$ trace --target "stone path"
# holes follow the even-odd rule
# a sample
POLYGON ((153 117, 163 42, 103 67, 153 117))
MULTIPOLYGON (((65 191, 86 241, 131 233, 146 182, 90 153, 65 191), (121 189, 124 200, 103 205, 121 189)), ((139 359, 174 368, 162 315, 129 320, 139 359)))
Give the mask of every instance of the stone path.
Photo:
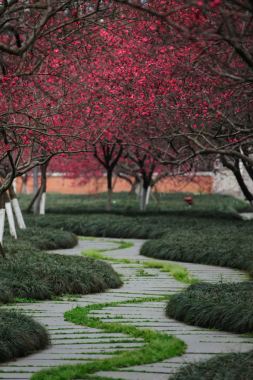
MULTIPOLYGON (((3 364, 0 368, 0 379, 29 379, 33 373, 42 369, 63 364, 73 364, 111 356, 116 351, 128 349, 132 350, 142 345, 142 340, 130 338, 126 335, 108 333, 92 328, 74 325, 64 320, 64 312, 77 306, 86 306, 90 304, 129 300, 141 297, 158 296, 172 294, 185 288, 186 285, 179 282, 166 273, 161 272, 157 269, 143 268, 141 264, 129 264, 113 263, 114 269, 122 275, 124 284, 120 289, 109 290, 105 293, 82 296, 75 299, 66 299, 59 301, 49 301, 32 304, 21 304, 14 307, 32 316, 47 327, 50 333, 52 345, 48 349, 18 360, 3 364)), ((171 319, 166 318, 164 312, 165 302, 146 302, 137 304, 133 303, 111 307, 91 313, 105 322, 113 321, 130 324, 141 327, 146 327, 175 335, 185 341, 188 346, 186 353, 182 356, 149 365, 131 367, 117 372, 106 372, 100 373, 104 376, 133 380, 167 380, 170 374, 183 364, 209 357, 215 354, 230 352, 241 352, 253 349, 253 340, 244 336, 189 326, 171 319)), ((193 264, 182 264, 197 277, 208 282, 227 281, 242 281, 246 278, 242 272, 225 268, 193 264)), ((119 245, 109 239, 80 241, 77 247, 72 249, 55 251, 60 254, 79 255, 84 249, 91 248, 113 249, 119 245)), ((144 260, 151 260, 137 255, 143 242, 139 240, 130 240, 134 243, 133 247, 121 250, 113 250, 106 253, 111 257, 144 260)))

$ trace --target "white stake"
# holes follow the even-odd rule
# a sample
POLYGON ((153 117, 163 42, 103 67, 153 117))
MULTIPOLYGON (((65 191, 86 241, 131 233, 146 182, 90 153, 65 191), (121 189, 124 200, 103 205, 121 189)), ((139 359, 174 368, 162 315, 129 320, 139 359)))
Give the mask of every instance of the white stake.
POLYGON ((6 212, 9 226, 10 235, 17 239, 17 237, 15 225, 14 217, 11 204, 10 202, 6 202, 5 205, 6 212))
POLYGON ((17 223, 20 229, 26 229, 26 227, 22 213, 19 203, 19 202, 17 198, 13 198, 11 201, 12 207, 14 211, 14 213, 16 217, 17 223))
POLYGON ((46 198, 46 193, 44 191, 41 197, 40 204, 40 209, 39 214, 41 215, 45 215, 46 198))
POLYGON ((146 198, 145 203, 146 206, 148 206, 150 199, 151 190, 151 186, 149 186, 147 190, 146 198))
POLYGON ((2 246, 3 243, 4 227, 5 221, 5 209, 0 209, 0 242, 2 246))

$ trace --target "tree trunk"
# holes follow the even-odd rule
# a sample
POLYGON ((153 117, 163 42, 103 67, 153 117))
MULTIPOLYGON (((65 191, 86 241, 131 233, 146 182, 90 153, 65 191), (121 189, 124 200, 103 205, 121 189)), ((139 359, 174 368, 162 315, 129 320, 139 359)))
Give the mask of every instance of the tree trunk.
POLYGON ((138 190, 137 189, 140 184, 140 178, 139 180, 138 176, 135 176, 134 180, 131 187, 130 194, 138 193, 138 190))
POLYGON ((31 212, 32 210, 33 208, 34 210, 34 205, 38 197, 40 192, 40 187, 35 194, 34 195, 34 196, 31 201, 26 210, 27 212, 31 212))
POLYGON ((9 194, 11 202, 12 207, 14 211, 14 213, 16 217, 17 223, 20 229, 26 229, 26 227, 22 213, 15 191, 13 185, 12 185, 9 190, 9 194))
POLYGON ((47 171, 48 163, 42 165, 41 169, 42 183, 42 193, 40 207, 40 215, 44 215, 45 213, 46 204, 46 200, 47 182, 47 171))
POLYGON ((4 258, 5 256, 5 255, 3 247, 3 238, 4 234, 5 216, 5 204, 3 195, 0 195, 0 253, 4 258))
POLYGON ((33 168, 33 197, 30 203, 27 208, 27 212, 31 212, 33 210, 34 213, 36 214, 39 207, 37 201, 38 203, 38 198, 40 194, 41 188, 41 184, 39 187, 39 182, 38 173, 39 169, 37 166, 33 168))
POLYGON ((146 210, 147 202, 148 188, 145 186, 143 186, 141 191, 140 198, 140 209, 141 211, 145 211, 146 210))
POLYGON ((33 208, 34 212, 34 214, 39 215, 44 215, 45 213, 46 196, 47 176, 47 171, 48 163, 41 165, 40 170, 41 168, 41 185, 39 189, 38 194, 35 200, 33 208))
POLYGON ((39 180, 38 176, 39 172, 39 167, 37 166, 36 165, 33 169, 33 191, 34 197, 37 192, 38 192, 39 188, 39 180))
POLYGON ((9 231, 11 236, 15 239, 17 239, 17 235, 16 230, 14 217, 12 207, 9 196, 8 196, 6 192, 4 194, 5 204, 5 208, 8 222, 9 226, 9 231))
POLYGON ((39 213, 41 215, 45 215, 46 198, 46 192, 43 192, 41 196, 40 202, 40 206, 39 213))
POLYGON ((247 200, 251 203, 253 203, 253 195, 249 190, 241 174, 240 170, 234 170, 233 173, 238 183, 243 194, 247 200))
POLYGON ((21 193, 23 194, 27 194, 27 188, 28 176, 29 175, 25 174, 21 176, 21 193))
POLYGON ((146 208, 148 205, 150 200, 151 190, 151 186, 148 186, 146 198, 146 208))
POLYGON ((106 209, 107 211, 111 211, 112 209, 112 192, 113 194, 112 185, 112 172, 111 170, 107 170, 107 202, 106 209))
POLYGON ((34 197, 28 207, 29 212, 32 208, 34 214, 39 214, 39 208, 41 192, 41 184, 39 187, 39 168, 37 165, 33 170, 33 191, 34 197))
POLYGON ((240 161, 239 159, 235 159, 233 163, 228 161, 228 160, 224 155, 221 159, 222 162, 224 166, 231 170, 234 175, 241 190, 247 201, 248 200, 252 205, 253 201, 253 195, 248 188, 241 173, 240 168, 240 161))
POLYGON ((42 193, 42 187, 41 185, 38 191, 37 196, 35 197, 32 209, 33 209, 33 213, 36 215, 39 215, 40 213, 40 205, 42 193))

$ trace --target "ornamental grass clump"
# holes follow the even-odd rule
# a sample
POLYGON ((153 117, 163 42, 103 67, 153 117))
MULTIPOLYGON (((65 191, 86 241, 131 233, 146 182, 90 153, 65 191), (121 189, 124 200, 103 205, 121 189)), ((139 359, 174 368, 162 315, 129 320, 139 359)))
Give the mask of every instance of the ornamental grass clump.
POLYGON ((18 357, 25 356, 34 352, 41 349, 45 348, 49 343, 49 337, 46 329, 36 322, 31 318, 20 313, 12 311, 0 310, 0 362, 4 362, 18 357))
POLYGON ((243 282, 237 283, 223 284, 225 283, 215 284, 200 283, 191 286, 181 293, 171 296, 166 308, 166 315, 189 324, 202 327, 213 328, 232 332, 243 333, 253 332, 253 282, 243 282))
POLYGON ((118 288, 122 283, 118 275, 109 264, 82 257, 70 257, 53 254, 49 254, 39 251, 31 250, 29 246, 27 252, 18 252, 14 255, 7 256, 7 259, 0 258, 0 281, 5 290, 4 294, 0 293, 0 303, 9 302, 15 298, 29 298, 38 300, 47 299, 66 294, 86 294, 90 293, 101 292, 109 288, 118 288))
POLYGON ((50 299, 56 296, 67 294, 85 294, 97 292, 101 292, 109 288, 118 288, 122 283, 118 275, 109 264, 99 261, 95 261, 88 258, 64 256, 56 254, 51 254, 41 251, 41 245, 47 248, 58 248, 67 245, 73 246, 76 238, 73 234, 65 233, 65 231, 59 231, 59 236, 57 230, 44 230, 38 234, 38 228, 34 229, 28 229, 24 234, 23 238, 17 241, 7 238, 5 242, 6 258, 0 257, 0 303, 6 303, 14 301, 15 298, 24 298, 37 300, 50 299))
POLYGON ((201 220, 197 226, 187 226, 178 230, 177 226, 173 231, 167 232, 161 237, 155 240, 146 241, 141 249, 141 254, 145 256, 165 260, 171 260, 222 266, 240 269, 247 271, 251 275, 253 275, 253 237, 250 231, 252 228, 252 223, 248 224, 240 221, 233 221, 233 223, 226 223, 214 225, 210 222, 201 220))
POLYGON ((215 357, 209 360, 191 364, 183 367, 169 378, 172 380, 215 380, 252 380, 253 368, 253 351, 245 353, 233 353, 221 355, 215 357))
POLYGON ((64 231, 59 229, 43 228, 31 227, 22 231, 22 237, 18 237, 20 242, 20 239, 27 241, 31 241, 31 243, 39 249, 46 250, 62 249, 66 248, 71 248, 78 244, 78 240, 77 236, 73 233, 68 231, 64 231))

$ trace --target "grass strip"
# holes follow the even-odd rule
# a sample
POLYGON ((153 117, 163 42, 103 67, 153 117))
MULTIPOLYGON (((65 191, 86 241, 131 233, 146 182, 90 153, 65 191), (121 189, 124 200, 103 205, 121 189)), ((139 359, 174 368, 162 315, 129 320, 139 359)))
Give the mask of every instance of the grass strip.
MULTIPOLYGON (((172 263, 165 263, 154 260, 150 261, 146 261, 134 260, 118 258, 111 257, 103 254, 105 252, 115 250, 115 249, 88 249, 84 251, 83 250, 82 255, 87 256, 94 259, 104 260, 116 263, 137 264, 141 264, 143 267, 157 269, 161 270, 163 272, 169 273, 178 281, 188 284, 194 284, 198 282, 198 280, 192 277, 186 268, 178 264, 172 263)), ((128 248, 127 242, 121 240, 119 248, 118 246, 116 249, 123 249, 120 247, 128 248)))
POLYGON ((113 357, 107 359, 94 361, 84 364, 61 366, 57 368, 42 371, 33 375, 31 380, 58 380, 87 379, 89 374, 93 374, 99 371, 110 371, 135 365, 147 364, 161 361, 171 357, 181 355, 185 352, 186 344, 182 341, 175 337, 148 329, 141 329, 134 326, 117 323, 106 323, 101 321, 96 317, 89 316, 90 311, 101 310, 108 307, 132 303, 137 303, 158 301, 165 300, 167 297, 143 297, 145 298, 135 299, 123 302, 121 301, 101 304, 89 305, 85 307, 78 307, 65 313, 65 319, 73 323, 103 330, 109 333, 121 333, 126 334, 134 338, 140 338, 144 340, 144 346, 135 350, 129 351, 121 351, 113 357))
POLYGON ((151 261, 146 261, 142 262, 142 266, 149 268, 154 268, 158 269, 162 272, 170 273, 176 280, 187 284, 194 284, 198 282, 198 279, 195 278, 191 276, 191 275, 186 268, 178 264, 172 263, 163 263, 153 260, 151 261))

